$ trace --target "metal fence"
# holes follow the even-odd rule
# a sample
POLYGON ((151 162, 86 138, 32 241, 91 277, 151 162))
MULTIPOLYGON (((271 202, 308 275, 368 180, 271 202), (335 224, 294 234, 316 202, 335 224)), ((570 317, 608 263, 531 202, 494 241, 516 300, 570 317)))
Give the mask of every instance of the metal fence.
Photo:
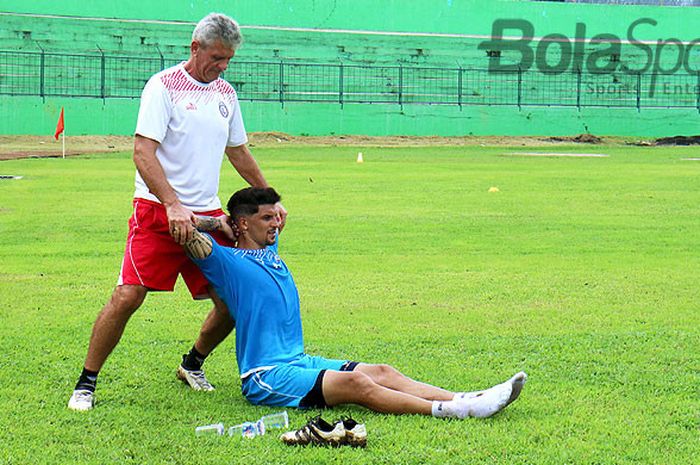
MULTIPOLYGON (((556 106, 583 108, 588 107, 647 108, 692 108, 700 111, 700 74, 626 73, 592 73, 575 70, 562 73, 547 73, 532 69, 509 72, 494 72, 484 69, 450 68, 345 64, 341 63, 314 64, 290 62, 232 61, 225 76, 236 88, 240 100, 257 101, 325 103, 348 104, 386 104, 407 105, 418 104, 463 106, 468 105, 556 106)), ((145 83, 151 75, 182 60, 163 57, 143 57, 96 54, 74 54, 46 52, 0 51, 0 95, 53 97, 138 98, 145 83)))

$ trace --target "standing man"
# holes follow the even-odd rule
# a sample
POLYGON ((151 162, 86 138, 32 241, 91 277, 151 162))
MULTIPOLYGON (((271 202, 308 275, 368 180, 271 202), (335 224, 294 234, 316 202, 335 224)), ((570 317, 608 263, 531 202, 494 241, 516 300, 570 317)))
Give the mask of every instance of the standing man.
MULTIPOLYGON (((178 377, 197 390, 212 390, 201 369, 202 360, 233 330, 234 324, 225 305, 218 297, 196 266, 187 257, 180 246, 193 237, 195 215, 224 216, 218 196, 219 176, 224 152, 240 176, 252 186, 266 187, 267 183, 246 145, 247 139, 236 93, 231 85, 219 77, 226 69, 242 40, 238 23, 225 15, 212 13, 201 20, 194 29, 188 61, 162 71, 151 77, 143 89, 135 134, 133 159, 136 166, 134 212, 129 221, 129 232, 117 287, 95 321, 83 370, 67 406, 74 410, 90 410, 93 406, 97 376, 105 361, 117 344, 131 315, 140 307, 149 291, 172 291, 178 275, 182 276, 194 299, 212 298, 214 306, 203 325, 198 339, 178 370, 178 377)), ((226 221, 220 221, 221 226, 214 238, 225 245, 234 237, 226 221)), ((279 213, 283 218, 287 212, 279 205, 279 213)))

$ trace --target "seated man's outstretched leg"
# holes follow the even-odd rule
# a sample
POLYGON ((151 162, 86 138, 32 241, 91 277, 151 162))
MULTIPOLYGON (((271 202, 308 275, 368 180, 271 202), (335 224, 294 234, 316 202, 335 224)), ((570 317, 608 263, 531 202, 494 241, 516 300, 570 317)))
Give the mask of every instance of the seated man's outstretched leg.
POLYGON ((355 369, 368 375, 374 382, 388 388, 410 394, 428 400, 465 400, 483 396, 497 391, 501 393, 510 389, 510 394, 505 406, 517 399, 524 386, 527 376, 524 372, 519 372, 507 381, 486 390, 467 392, 453 392, 411 379, 389 365, 383 364, 359 364, 355 369))
POLYGON ((376 383, 390 389, 412 395, 427 400, 439 400, 446 401, 453 400, 455 393, 438 387, 416 381, 406 376, 390 365, 382 364, 368 364, 362 363, 357 365, 355 370, 363 373, 370 377, 376 383))
POLYGON ((377 365, 359 364, 353 372, 326 371, 323 381, 323 395, 327 404, 331 406, 346 403, 358 404, 382 413, 406 414, 406 413, 432 415, 438 417, 454 417, 458 418, 475 417, 489 417, 503 409, 519 395, 526 378, 525 373, 519 373, 506 382, 476 393, 455 393, 412 380, 388 365, 377 365))
POLYGON ((350 372, 326 371, 323 381, 322 389, 325 402, 330 406, 349 403, 362 405, 372 410, 383 413, 402 414, 419 414, 430 415, 432 411, 432 402, 428 400, 409 394, 393 390, 376 383, 366 374, 357 369, 350 372))

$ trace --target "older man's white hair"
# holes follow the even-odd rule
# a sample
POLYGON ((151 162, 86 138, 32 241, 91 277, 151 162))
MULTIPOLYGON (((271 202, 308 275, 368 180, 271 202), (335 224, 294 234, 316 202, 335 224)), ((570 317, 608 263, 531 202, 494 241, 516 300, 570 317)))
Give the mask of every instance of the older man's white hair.
POLYGON ((223 14, 217 13, 211 13, 199 21, 194 30, 192 36, 192 40, 198 42, 204 47, 211 45, 218 41, 228 48, 235 50, 239 47, 243 40, 238 23, 233 19, 223 14))

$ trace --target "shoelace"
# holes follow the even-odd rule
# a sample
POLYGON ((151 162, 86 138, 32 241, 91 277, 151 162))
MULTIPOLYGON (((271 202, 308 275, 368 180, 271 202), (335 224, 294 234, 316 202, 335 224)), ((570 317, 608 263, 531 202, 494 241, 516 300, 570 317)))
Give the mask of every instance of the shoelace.
POLYGON ((189 373, 191 377, 195 380, 198 386, 203 387, 207 387, 207 388, 211 387, 210 383, 206 380, 204 373, 202 370, 198 370, 194 371, 190 371, 189 373))
POLYGON ((84 391, 80 391, 76 392, 75 396, 76 400, 80 400, 80 401, 84 400, 88 400, 92 398, 93 394, 92 392, 85 390, 84 391))
POLYGON ((300 442, 303 441, 307 443, 312 443, 310 442, 321 444, 325 443, 326 441, 316 430, 323 431, 323 430, 320 426, 321 417, 319 414, 318 416, 311 418, 303 427, 296 431, 296 436, 300 442))

